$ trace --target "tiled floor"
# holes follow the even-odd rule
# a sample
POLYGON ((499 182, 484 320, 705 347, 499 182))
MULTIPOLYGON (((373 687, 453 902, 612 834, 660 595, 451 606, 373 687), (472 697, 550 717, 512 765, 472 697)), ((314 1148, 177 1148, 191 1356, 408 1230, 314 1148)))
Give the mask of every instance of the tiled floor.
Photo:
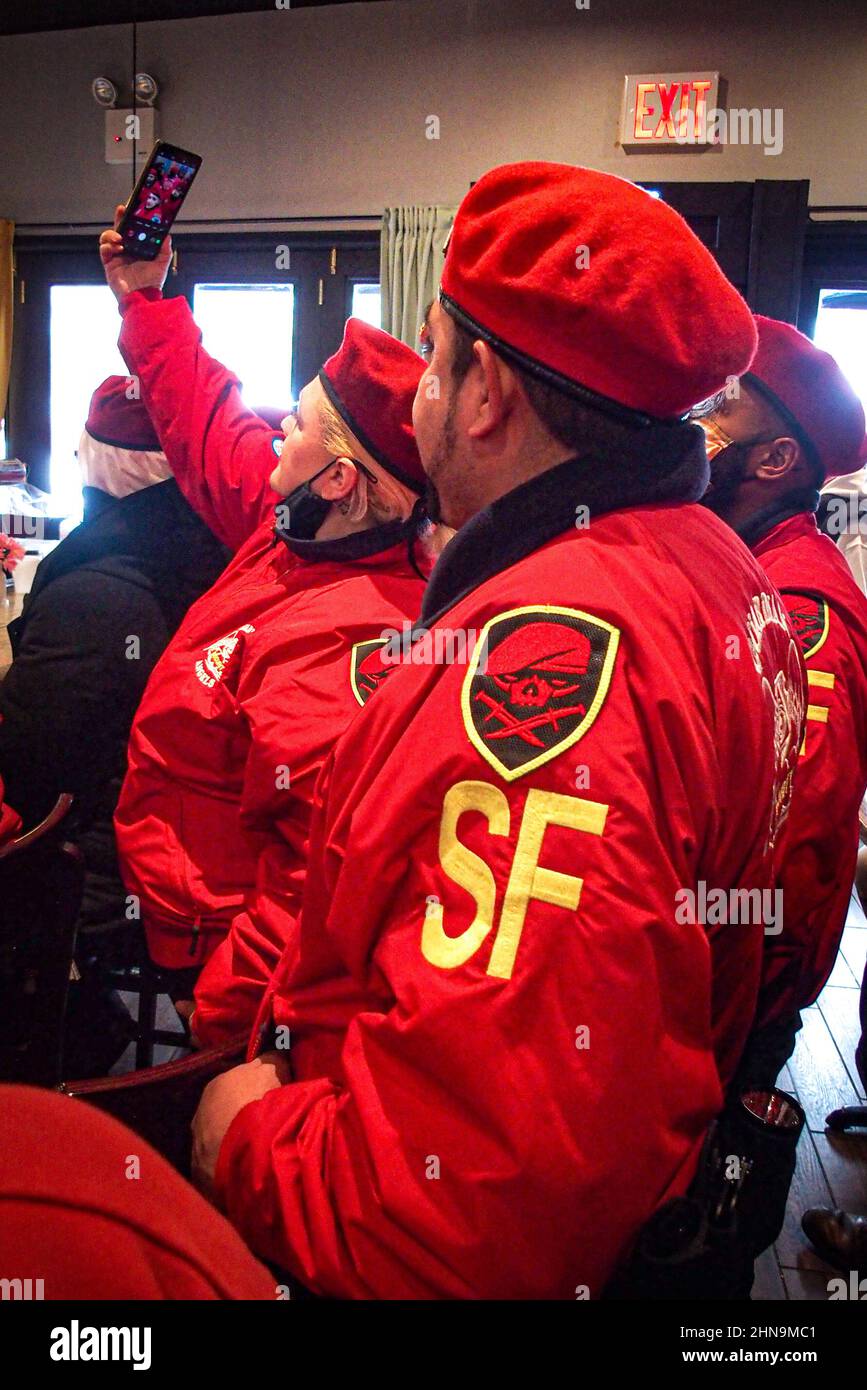
POLYGON ((785 1225, 776 1246, 759 1260, 753 1299, 827 1300, 829 1280, 840 1274, 820 1260, 801 1231, 800 1218, 804 1210, 812 1206, 841 1207, 855 1213, 867 1214, 867 1138, 825 1133, 825 1117, 832 1109, 866 1100, 853 1059, 860 1032, 858 1009, 860 987, 867 955, 867 920, 854 893, 840 953, 830 980, 816 1004, 806 1011, 796 1051, 778 1083, 797 1096, 807 1115, 807 1126, 801 1138, 785 1225))

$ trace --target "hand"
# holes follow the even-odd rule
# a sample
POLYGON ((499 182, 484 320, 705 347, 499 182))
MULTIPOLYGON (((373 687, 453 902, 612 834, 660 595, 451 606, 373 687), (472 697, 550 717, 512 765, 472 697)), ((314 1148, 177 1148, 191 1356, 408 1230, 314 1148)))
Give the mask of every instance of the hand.
POLYGON ((166 279, 172 255, 171 238, 167 236, 154 260, 150 261, 139 259, 124 252, 122 238, 116 230, 125 210, 124 205, 118 205, 116 209, 114 229, 107 229, 101 233, 99 241, 100 256, 105 272, 107 283, 118 301, 131 291, 149 288, 161 289, 166 279))
POLYGON ((269 1091, 287 1083, 292 1080, 288 1060, 277 1051, 258 1056, 251 1062, 237 1066, 217 1077, 206 1087, 193 1121, 192 1180, 207 1196, 211 1196, 220 1146, 235 1116, 248 1104, 263 1097, 269 1091))

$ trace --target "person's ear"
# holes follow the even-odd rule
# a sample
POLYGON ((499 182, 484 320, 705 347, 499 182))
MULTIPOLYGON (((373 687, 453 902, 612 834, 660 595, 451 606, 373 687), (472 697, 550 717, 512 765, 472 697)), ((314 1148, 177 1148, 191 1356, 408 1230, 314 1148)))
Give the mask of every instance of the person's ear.
POLYGON ((358 471, 353 460, 348 456, 338 456, 334 461, 328 472, 321 478, 319 491, 321 496, 331 502, 340 501, 351 494, 355 486, 358 475, 358 471))
POLYGON ((475 439, 484 439, 500 426, 510 406, 517 388, 517 380, 511 368, 481 339, 474 343, 476 399, 473 403, 474 414, 467 433, 475 439))
POLYGON ((788 437, 782 437, 756 447, 764 452, 759 454, 752 470, 754 476, 763 481, 773 481, 783 478, 792 472, 800 456, 800 450, 797 441, 788 437))

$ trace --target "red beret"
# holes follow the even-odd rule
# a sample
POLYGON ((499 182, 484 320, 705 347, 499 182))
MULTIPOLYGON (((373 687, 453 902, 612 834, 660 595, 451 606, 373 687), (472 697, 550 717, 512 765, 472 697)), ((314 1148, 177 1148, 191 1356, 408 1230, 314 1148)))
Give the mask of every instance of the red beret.
POLYGON ((124 449, 148 451, 161 451, 161 445, 142 400, 127 396, 137 383, 133 377, 111 376, 104 381, 93 394, 85 429, 97 441, 124 449))
POLYGON ((825 478, 854 472, 867 458, 864 409, 856 393, 831 355, 819 349, 792 325, 756 314, 759 339, 758 348, 746 378, 747 383, 757 387, 812 453, 825 478))
POLYGON ((425 476, 416 445, 412 422, 412 408, 418 384, 425 369, 424 361, 415 351, 389 334, 356 318, 348 318, 341 347, 322 367, 319 376, 329 400, 361 444, 375 460, 400 481, 419 493, 425 487, 425 476))
POLYGON ((588 169, 544 161, 505 165, 482 176, 464 199, 455 217, 442 276, 441 297, 444 307, 501 353, 572 396, 627 421, 640 422, 621 408, 658 418, 679 417, 745 371, 755 350, 755 328, 747 305, 682 218, 668 206, 624 179, 588 169))

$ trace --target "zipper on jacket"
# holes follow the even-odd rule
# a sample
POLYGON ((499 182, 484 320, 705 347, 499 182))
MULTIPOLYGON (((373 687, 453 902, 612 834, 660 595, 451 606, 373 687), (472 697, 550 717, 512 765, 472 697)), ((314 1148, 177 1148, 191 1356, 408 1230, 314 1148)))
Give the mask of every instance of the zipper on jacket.
POLYGON ((189 956, 194 959, 198 953, 199 938, 201 933, 201 920, 198 916, 194 922, 192 929, 190 943, 189 956))

